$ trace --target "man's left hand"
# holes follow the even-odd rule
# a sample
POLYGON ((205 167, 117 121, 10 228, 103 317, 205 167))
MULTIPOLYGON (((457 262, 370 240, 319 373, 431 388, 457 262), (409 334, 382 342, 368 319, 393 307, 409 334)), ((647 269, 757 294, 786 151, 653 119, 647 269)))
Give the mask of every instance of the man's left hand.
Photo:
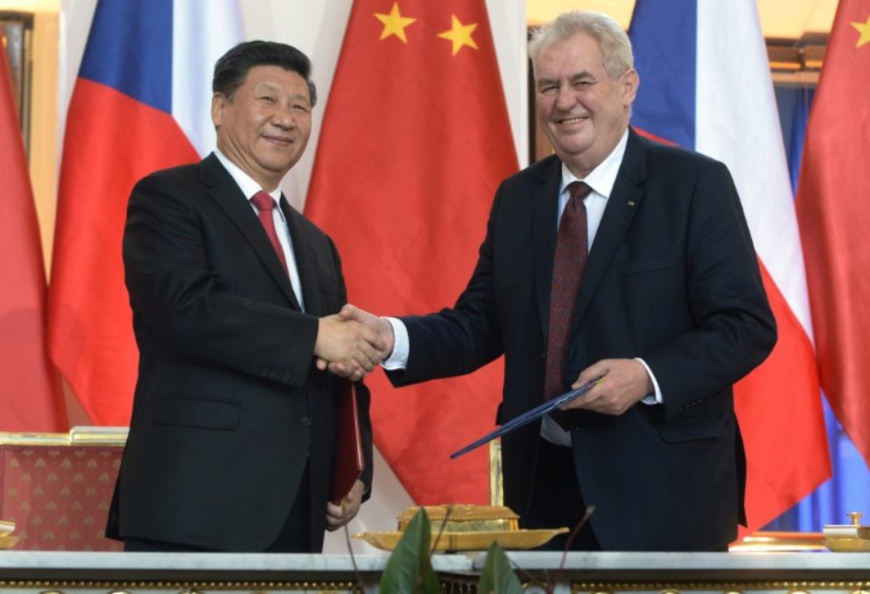
POLYGON ((327 502, 327 530, 332 531, 336 530, 351 521, 357 514, 361 506, 362 499, 365 489, 365 485, 362 481, 357 480, 346 497, 342 501, 340 505, 336 505, 331 502, 327 502))
POLYGON ((603 380, 583 395, 564 406, 562 410, 583 409, 611 415, 621 415, 633 405, 654 391, 651 379, 643 364, 633 359, 604 359, 583 370, 571 387, 575 389, 602 376, 603 380))

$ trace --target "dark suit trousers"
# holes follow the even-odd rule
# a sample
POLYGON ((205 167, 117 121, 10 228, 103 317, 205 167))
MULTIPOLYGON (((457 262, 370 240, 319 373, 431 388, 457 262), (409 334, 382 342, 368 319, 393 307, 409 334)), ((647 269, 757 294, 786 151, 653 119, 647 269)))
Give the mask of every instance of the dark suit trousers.
MULTIPOLYGON (((541 437, 531 502, 528 512, 522 522, 524 529, 546 529, 566 527, 572 530, 580 524, 585 514, 586 506, 576 476, 572 448, 553 444, 541 437)), ((596 551, 601 549, 588 520, 573 538, 569 547, 568 542, 571 533, 559 535, 537 549, 561 551, 566 549, 578 551, 596 551)))
MULTIPOLYGON (((303 480, 288 517, 277 538, 265 552, 290 553, 300 553, 321 552, 311 550, 311 532, 310 479, 310 472, 309 465, 307 462, 303 480)), ((214 549, 203 547, 155 540, 135 538, 127 538, 124 542, 124 550, 128 552, 215 552, 214 549)), ((325 508, 322 513, 326 513, 325 508)))

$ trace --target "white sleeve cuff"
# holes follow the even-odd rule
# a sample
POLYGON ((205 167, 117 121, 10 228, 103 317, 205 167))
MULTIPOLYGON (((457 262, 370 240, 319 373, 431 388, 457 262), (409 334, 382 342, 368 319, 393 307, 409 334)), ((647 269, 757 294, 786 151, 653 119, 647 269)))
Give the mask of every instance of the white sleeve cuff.
POLYGON ((409 354, 409 338, 406 326, 401 320, 391 317, 384 317, 392 326, 394 337, 394 346, 391 355, 381 363, 382 367, 387 370, 397 370, 406 368, 409 354))
POLYGON ((639 362, 643 365, 651 380, 654 388, 654 394, 647 395, 640 401, 643 403, 648 405, 661 404, 663 400, 660 388, 652 371, 643 359, 639 358, 633 359, 639 362))

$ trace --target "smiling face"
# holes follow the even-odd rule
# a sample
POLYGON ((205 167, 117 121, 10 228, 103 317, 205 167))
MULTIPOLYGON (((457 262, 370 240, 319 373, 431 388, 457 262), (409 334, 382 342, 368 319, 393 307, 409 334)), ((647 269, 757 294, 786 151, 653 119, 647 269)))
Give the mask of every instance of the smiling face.
POLYGON ((301 157, 309 139, 311 128, 311 104, 308 84, 300 74, 276 66, 255 66, 250 69, 243 83, 229 98, 221 93, 213 94, 211 113, 213 122, 217 130, 217 144, 222 153, 268 191, 274 190, 287 172, 301 157))
POLYGON ((605 70, 603 56, 597 40, 588 34, 580 32, 563 41, 542 48, 535 61, 536 105, 538 123, 545 132, 559 157, 577 177, 583 178, 606 158, 615 147, 628 125, 631 105, 636 95, 638 80, 637 72, 631 67, 614 79, 605 70))

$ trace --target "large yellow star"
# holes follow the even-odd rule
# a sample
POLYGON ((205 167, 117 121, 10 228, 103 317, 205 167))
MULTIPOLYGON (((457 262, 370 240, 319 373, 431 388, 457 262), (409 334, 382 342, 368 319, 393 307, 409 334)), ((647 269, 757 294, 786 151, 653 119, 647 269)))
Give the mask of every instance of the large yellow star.
POLYGON ((478 48, 472 37, 472 34, 478 25, 475 23, 468 25, 464 25, 459 21, 455 15, 452 15, 452 29, 439 34, 437 37, 452 40, 452 52, 454 57, 462 47, 467 46, 477 50, 478 48))
POLYGON ((854 28, 860 32, 860 37, 857 43, 856 48, 858 48, 870 42, 870 16, 868 16, 867 21, 863 23, 859 22, 852 22, 851 24, 854 28))
POLYGON ((399 38, 402 42, 407 43, 405 28, 417 20, 413 18, 406 18, 401 15, 398 6, 398 2, 394 2, 391 12, 388 14, 375 13, 374 16, 385 25, 380 37, 380 41, 390 36, 394 35, 399 38))

